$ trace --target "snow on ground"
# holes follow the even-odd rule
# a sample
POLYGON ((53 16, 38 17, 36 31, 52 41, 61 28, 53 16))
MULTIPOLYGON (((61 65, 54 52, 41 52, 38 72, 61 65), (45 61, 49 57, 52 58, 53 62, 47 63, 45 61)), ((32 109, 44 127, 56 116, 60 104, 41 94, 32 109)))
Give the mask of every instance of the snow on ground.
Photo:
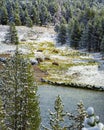
MULTIPOLYGON (((55 44, 55 35, 56 35, 54 30, 53 27, 47 28, 49 27, 45 28, 47 27, 39 27, 35 26, 31 28, 26 27, 22 26, 17 26, 19 27, 16 27, 18 33, 19 41, 22 42, 33 42, 31 43, 36 42, 54 42, 55 44)), ((0 53, 6 53, 11 52, 15 50, 15 45, 8 44, 4 43, 6 34, 8 33, 9 26, 0 25, 0 53)), ((23 51, 23 53, 27 51, 27 49, 26 51, 22 45, 21 51, 23 51)))
POLYGON ((56 42, 55 38, 55 34, 51 34, 51 36, 49 32, 44 32, 46 33, 41 34, 41 36, 36 39, 36 42, 54 42, 55 43, 56 42))
POLYGON ((2 43, 0 43, 0 54, 5 53, 9 53, 14 51, 16 47, 15 45, 11 45, 2 43))
POLYGON ((78 75, 78 76, 75 81, 75 82, 80 83, 94 85, 99 86, 103 86, 104 88, 104 70, 99 70, 98 66, 96 65, 94 66, 76 66, 69 68, 66 74, 67 75, 71 75, 75 74, 78 75))

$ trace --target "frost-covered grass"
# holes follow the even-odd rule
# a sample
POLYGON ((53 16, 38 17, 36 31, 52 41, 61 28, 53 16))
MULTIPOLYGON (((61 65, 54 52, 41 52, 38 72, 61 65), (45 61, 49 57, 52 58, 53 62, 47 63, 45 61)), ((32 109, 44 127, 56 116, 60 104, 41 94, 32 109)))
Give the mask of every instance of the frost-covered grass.
MULTIPOLYGON (((49 61, 45 60, 39 64, 39 66, 43 71, 47 71, 49 75, 44 79, 49 80, 55 82, 60 82, 67 83, 65 82, 69 83, 75 80, 77 80, 77 78, 79 75, 77 73, 75 74, 68 75, 67 72, 69 69, 69 68, 74 67, 81 66, 83 68, 85 66, 90 66, 97 65, 97 64, 92 58, 92 61, 90 56, 89 59, 87 54, 85 54, 81 53, 75 50, 71 50, 71 51, 66 48, 64 49, 55 48, 55 47, 51 45, 50 46, 46 45, 49 47, 43 49, 43 52, 45 56, 49 58, 49 61), (77 58, 77 61, 79 58, 79 62, 74 62, 77 58), (87 61, 85 62, 81 62, 81 59, 82 61, 85 60, 87 61), (83 60, 82 58, 83 54, 84 56, 83 60), (55 63, 57 64, 54 64, 55 63)), ((40 44, 41 46, 43 45, 41 44, 40 44)))

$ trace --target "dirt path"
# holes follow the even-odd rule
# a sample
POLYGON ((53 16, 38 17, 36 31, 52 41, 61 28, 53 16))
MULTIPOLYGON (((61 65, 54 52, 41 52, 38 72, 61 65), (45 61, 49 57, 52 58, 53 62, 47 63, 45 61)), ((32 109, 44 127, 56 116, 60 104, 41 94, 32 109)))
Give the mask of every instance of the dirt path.
POLYGON ((35 79, 37 82, 41 82, 42 79, 48 75, 48 73, 44 71, 41 70, 37 65, 33 65, 34 73, 35 79))

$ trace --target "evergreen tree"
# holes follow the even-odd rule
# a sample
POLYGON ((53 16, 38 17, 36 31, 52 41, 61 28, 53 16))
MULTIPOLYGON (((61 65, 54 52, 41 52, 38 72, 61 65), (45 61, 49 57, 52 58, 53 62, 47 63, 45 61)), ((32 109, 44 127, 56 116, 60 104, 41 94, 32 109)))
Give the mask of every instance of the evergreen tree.
POLYGON ((28 27, 32 27, 33 25, 33 23, 28 13, 27 9, 25 9, 25 25, 28 27))
POLYGON ((82 101, 81 101, 77 104, 77 108, 76 112, 78 113, 67 113, 68 116, 71 123, 69 126, 69 130, 82 130, 84 120, 87 115, 87 113, 86 113, 84 105, 82 101))
POLYGON ((100 48, 101 49, 102 59, 104 59, 104 35, 103 37, 100 48))
POLYGON ((31 13, 31 18, 34 24, 36 24, 37 18, 37 12, 36 8, 32 6, 31 13))
POLYGON ((14 14, 14 22, 16 26, 20 26, 21 24, 21 22, 19 14, 16 14, 16 11, 14 14))
POLYGON ((84 120, 87 115, 84 105, 82 101, 80 101, 77 105, 77 109, 78 113, 75 118, 75 121, 76 127, 78 130, 82 130, 84 120))
POLYGON ((18 44, 19 43, 18 38, 17 31, 14 23, 10 23, 10 39, 11 43, 16 44, 18 44))
POLYGON ((7 10, 5 6, 3 6, 1 10, 1 24, 3 25, 7 25, 8 23, 8 15, 7 10))
MULTIPOLYGON (((66 113, 64 113, 62 100, 61 99, 59 95, 58 95, 55 101, 54 106, 55 112, 51 112, 50 110, 50 117, 51 115, 50 122, 51 130, 63 130, 67 130, 67 127, 66 126, 62 126, 61 123, 64 122, 64 118, 66 115, 66 113)), ((44 127, 45 130, 50 130, 50 129, 44 127)))
POLYGON ((8 14, 8 17, 9 23, 14 22, 14 12, 13 8, 12 1, 8 0, 6 5, 8 14))
POLYGON ((5 112, 5 123, 8 129, 15 130, 39 130, 40 122, 40 114, 38 98, 37 93, 37 88, 34 82, 33 69, 32 71, 31 65, 27 60, 23 58, 23 56, 18 53, 18 51, 17 49, 15 55, 8 60, 4 67, 4 71, 2 73, 1 78, 2 80, 1 89, 3 104, 5 112))
POLYGON ((39 25, 40 25, 40 23, 39 12, 37 8, 32 6, 31 13, 31 18, 34 24, 39 25))
POLYGON ((89 28, 85 27, 81 36, 81 39, 79 43, 79 47, 82 48, 86 48, 87 50, 87 43, 89 43, 89 38, 88 29, 89 28))
POLYGON ((52 1, 53 2, 49 2, 48 7, 48 9, 51 15, 54 16, 55 14, 58 10, 58 4, 56 2, 52 1))
POLYGON ((7 130, 7 129, 5 125, 4 120, 5 116, 3 115, 5 115, 5 111, 3 109, 3 105, 2 100, 0 95, 0 130, 7 130))
POLYGON ((93 35, 93 25, 92 21, 89 21, 87 27, 87 36, 86 36, 88 40, 87 45, 87 49, 90 53, 93 49, 93 40, 94 42, 93 35))
POLYGON ((23 25, 27 24, 25 22, 25 12, 21 7, 20 10, 20 15, 19 13, 20 17, 20 20, 22 25, 23 25))
POLYGON ((61 43, 61 45, 65 44, 67 39, 67 29, 65 24, 61 24, 59 30, 57 39, 58 43, 61 43))
POLYGON ((19 13, 20 15, 19 10, 19 5, 18 1, 16 1, 14 7, 15 8, 14 11, 14 22, 16 26, 20 26, 21 24, 20 16, 19 13))
POLYGON ((47 24, 48 16, 49 16, 48 11, 45 5, 42 5, 40 13, 40 19, 41 25, 43 25, 47 24))
POLYGON ((79 46, 79 42, 81 37, 81 29, 79 24, 78 21, 75 20, 74 23, 74 25, 70 35, 71 43, 70 44, 72 48, 73 46, 76 50, 79 46))

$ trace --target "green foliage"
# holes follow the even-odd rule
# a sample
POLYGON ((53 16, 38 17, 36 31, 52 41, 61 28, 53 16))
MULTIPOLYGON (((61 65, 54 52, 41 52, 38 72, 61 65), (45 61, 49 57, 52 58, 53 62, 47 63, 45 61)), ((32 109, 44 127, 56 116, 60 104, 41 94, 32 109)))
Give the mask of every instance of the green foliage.
POLYGON ((10 42, 14 44, 18 44, 19 43, 18 38, 17 31, 14 23, 10 23, 10 42))
POLYGON ((3 11, 5 15, 2 15, 2 11, 0 8, 0 22, 2 19, 2 16, 6 17, 4 18, 3 18, 5 22, 2 22, 2 24, 6 25, 8 20, 10 22, 15 22, 16 25, 26 25, 25 21, 27 16, 27 15, 25 12, 26 9, 29 16, 28 15, 27 21, 29 21, 30 25, 29 27, 31 27, 31 19, 33 23, 37 25, 47 25, 51 23, 51 25, 55 25, 61 22, 62 23, 70 23, 71 20, 75 18, 80 22, 84 23, 85 26, 89 20, 93 20, 96 16, 102 17, 103 19, 104 13, 103 14, 104 7, 103 9, 104 2, 98 0, 94 1, 78 0, 72 2, 71 0, 55 0, 51 1, 47 0, 28 0, 30 1, 24 0, 1 0, 0 3, 0 7, 5 8, 5 11, 3 11), (19 21, 21 21, 21 24, 18 24, 19 21), (8 19, 7 17, 8 15, 8 19))
POLYGON ((0 95, 0 129, 2 130, 6 130, 7 129, 5 125, 4 120, 5 116, 3 115, 5 115, 5 111, 3 109, 3 105, 2 100, 0 95))
POLYGON ((9 59, 8 60, 4 67, 4 71, 2 73, 1 78, 2 82, 1 87, 1 92, 5 114, 4 122, 6 125, 8 129, 15 130, 34 130, 39 130, 40 122, 40 112, 38 99, 37 92, 37 87, 34 82, 34 80, 33 71, 29 62, 27 61, 29 60, 24 59, 23 56, 18 53, 18 50, 16 50, 15 55, 9 59))
POLYGON ((102 59, 103 57, 104 59, 104 37, 103 37, 100 48, 101 48, 102 59))
POLYGON ((33 26, 33 22, 32 22, 31 18, 30 18, 27 10, 25 10, 25 25, 28 27, 32 27, 33 26))
POLYGON ((18 27, 19 26, 21 25, 21 21, 19 15, 15 13, 14 15, 15 23, 18 27))
POLYGON ((1 21, 1 24, 4 25, 8 24, 8 15, 7 10, 5 6, 4 6, 0 9, 1 15, 1 19, 0 17, 1 21))
POLYGON ((66 44, 67 37, 67 33, 66 26, 65 24, 61 24, 58 32, 58 36, 57 39, 58 43, 61 43, 61 45, 66 44))
MULTIPOLYGON (((51 112, 50 110, 50 117, 51 115, 50 121, 50 125, 52 130, 66 130, 66 127, 61 125, 62 122, 64 122, 64 118, 66 115, 66 113, 64 113, 62 100, 61 99, 59 95, 58 95, 56 99, 54 104, 54 108, 55 112, 51 112)), ((45 130, 47 130, 49 129, 44 127, 45 130)))
POLYGON ((71 39, 71 47, 74 47, 76 50, 79 46, 79 43, 81 35, 81 31, 80 27, 79 22, 75 20, 74 23, 73 28, 70 35, 71 39))

